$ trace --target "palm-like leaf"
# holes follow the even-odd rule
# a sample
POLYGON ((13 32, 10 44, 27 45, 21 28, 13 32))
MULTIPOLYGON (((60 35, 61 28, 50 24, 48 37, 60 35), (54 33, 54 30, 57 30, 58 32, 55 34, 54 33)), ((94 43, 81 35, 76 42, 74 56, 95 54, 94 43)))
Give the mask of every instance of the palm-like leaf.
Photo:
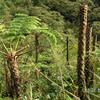
POLYGON ((57 43, 56 35, 54 31, 50 31, 52 30, 50 29, 49 28, 45 23, 42 23, 40 19, 34 16, 29 16, 25 14, 16 14, 14 19, 10 22, 10 24, 4 32, 2 32, 1 37, 3 37, 3 39, 7 39, 7 40, 11 39, 9 40, 14 39, 18 39, 19 37, 21 38, 25 38, 25 36, 30 34, 33 33, 37 33, 44 34, 48 39, 49 37, 50 42, 55 43, 57 43))

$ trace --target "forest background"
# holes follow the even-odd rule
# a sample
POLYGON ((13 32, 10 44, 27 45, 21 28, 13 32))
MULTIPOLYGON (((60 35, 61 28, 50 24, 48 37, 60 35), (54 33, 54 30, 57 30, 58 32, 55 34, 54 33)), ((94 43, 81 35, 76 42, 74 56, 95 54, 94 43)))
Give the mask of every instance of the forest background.
POLYGON ((88 4, 88 23, 92 28, 92 32, 90 52, 90 62, 94 69, 91 73, 93 73, 94 77, 93 81, 94 85, 88 89, 89 94, 92 100, 100 100, 100 0, 43 0, 0 0, 0 100, 8 100, 9 92, 9 84, 8 84, 11 79, 9 80, 10 73, 7 67, 9 64, 6 62, 10 59, 4 56, 8 52, 17 51, 19 71, 20 73, 20 85, 21 91, 20 93, 23 100, 73 100, 78 97, 77 70, 78 43, 78 38, 80 30, 80 5, 84 3, 88 4))

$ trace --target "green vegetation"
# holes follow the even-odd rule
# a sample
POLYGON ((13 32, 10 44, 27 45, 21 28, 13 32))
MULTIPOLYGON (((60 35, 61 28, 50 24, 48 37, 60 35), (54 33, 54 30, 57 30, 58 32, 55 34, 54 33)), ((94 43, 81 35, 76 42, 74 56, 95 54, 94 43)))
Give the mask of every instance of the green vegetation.
POLYGON ((99 100, 100 98, 100 40, 100 1, 98 0, 39 0, 0 0, 0 100, 99 100), (86 3, 87 7, 83 5, 86 3))

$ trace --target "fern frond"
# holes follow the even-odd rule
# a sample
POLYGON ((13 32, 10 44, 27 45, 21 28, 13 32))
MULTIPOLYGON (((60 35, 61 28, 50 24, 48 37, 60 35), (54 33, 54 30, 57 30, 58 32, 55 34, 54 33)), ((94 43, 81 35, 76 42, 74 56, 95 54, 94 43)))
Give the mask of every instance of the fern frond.
POLYGON ((26 35, 28 35, 32 33, 35 33, 44 34, 50 41, 51 42, 56 44, 57 42, 57 38, 55 37, 59 36, 57 32, 52 30, 44 23, 42 23, 40 19, 34 16, 29 16, 25 14, 16 14, 14 19, 10 22, 10 24, 4 32, 2 32, 3 39, 5 38, 6 40, 9 39, 7 40, 11 39, 9 40, 13 39, 14 40, 19 38, 19 37, 23 39, 24 37, 25 39, 26 35))

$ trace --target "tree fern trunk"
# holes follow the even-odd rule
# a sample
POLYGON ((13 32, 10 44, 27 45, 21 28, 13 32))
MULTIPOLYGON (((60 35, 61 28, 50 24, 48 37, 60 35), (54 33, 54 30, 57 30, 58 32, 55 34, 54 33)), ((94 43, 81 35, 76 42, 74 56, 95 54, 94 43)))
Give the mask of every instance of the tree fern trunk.
POLYGON ((92 26, 91 29, 88 25, 86 36, 86 51, 85 64, 85 76, 86 84, 87 88, 91 88, 89 87, 93 86, 94 72, 93 64, 92 66, 90 59, 91 61, 90 56, 91 46, 91 42, 92 30, 92 26))
POLYGON ((66 40, 66 44, 67 50, 66 48, 67 52, 65 53, 67 53, 66 57, 67 63, 68 66, 69 64, 69 40, 67 35, 66 40))
POLYGON ((85 39, 86 41, 85 37, 87 26, 87 16, 88 6, 85 4, 81 6, 80 9, 80 24, 81 24, 79 36, 78 47, 78 59, 77 64, 78 78, 78 94, 81 100, 89 100, 89 98, 86 92, 86 87, 85 78, 84 69, 85 63, 84 65, 85 58, 84 60, 85 56, 85 39))
POLYGON ((13 93, 11 85, 11 80, 9 71, 8 66, 8 62, 7 64, 5 60, 5 78, 6 88, 7 96, 11 97, 12 99, 13 97, 13 93))
POLYGON ((93 43, 92 47, 92 51, 95 51, 96 43, 96 34, 93 34, 93 38, 92 45, 93 43))
POLYGON ((9 68, 11 76, 11 83, 13 90, 13 96, 17 97, 17 100, 21 100, 21 98, 20 93, 21 95, 20 86, 20 82, 19 73, 17 61, 17 57, 15 52, 11 52, 13 53, 9 53, 7 56, 7 59, 9 64, 9 68))
POLYGON ((35 34, 35 56, 36 54, 35 59, 35 63, 38 63, 38 44, 39 46, 38 36, 39 35, 35 34))

